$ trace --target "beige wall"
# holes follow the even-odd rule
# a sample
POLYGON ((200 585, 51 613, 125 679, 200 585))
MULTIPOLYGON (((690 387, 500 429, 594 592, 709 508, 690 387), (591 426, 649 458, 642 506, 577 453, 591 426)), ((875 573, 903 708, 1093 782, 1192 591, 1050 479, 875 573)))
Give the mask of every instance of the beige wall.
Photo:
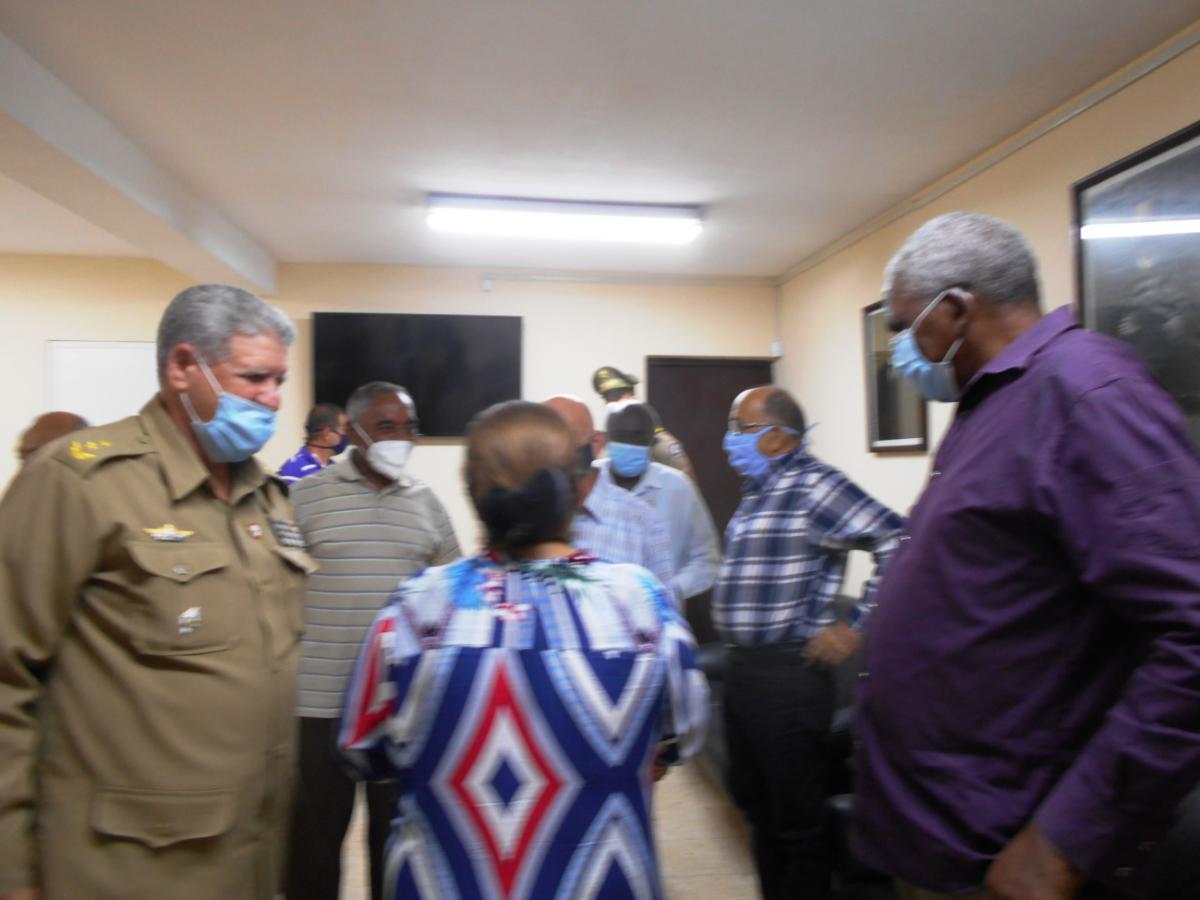
MULTIPOLYGON (((924 480, 929 458, 924 455, 894 456, 869 454, 866 450, 865 393, 861 309, 879 298, 882 269, 910 233, 931 217, 953 210, 974 210, 1007 219, 1024 231, 1040 259, 1044 309, 1074 303, 1071 192, 1072 183, 1200 118, 1200 47, 1180 56, 926 206, 910 214, 789 281, 781 290, 781 335, 784 359, 776 371, 782 384, 795 391, 813 420, 822 423, 814 433, 815 452, 843 469, 873 494, 901 511, 909 509, 924 480)), ((930 403, 932 437, 936 443, 947 426, 952 406, 930 403)))
MULTIPOLYGON (((478 273, 393 266, 312 264, 281 266, 277 302, 299 326, 277 434, 260 455, 268 464, 278 464, 299 446, 303 418, 311 400, 311 313, 320 310, 512 315, 524 317, 523 394, 534 400, 556 392, 576 393, 592 402, 590 374, 599 365, 612 364, 641 373, 646 355, 767 356, 775 335, 775 291, 769 286, 690 286, 494 281, 489 292, 482 291, 478 273)), ((45 345, 48 340, 152 340, 165 301, 189 282, 168 268, 148 260, 65 257, 0 257, 0 358, 4 358, 4 415, 0 427, 0 484, 6 483, 16 467, 11 450, 21 429, 45 407, 45 345)), ((451 513, 461 542, 470 546, 475 540, 474 519, 460 488, 461 447, 451 441, 419 447, 412 462, 415 473, 433 486, 451 513)))

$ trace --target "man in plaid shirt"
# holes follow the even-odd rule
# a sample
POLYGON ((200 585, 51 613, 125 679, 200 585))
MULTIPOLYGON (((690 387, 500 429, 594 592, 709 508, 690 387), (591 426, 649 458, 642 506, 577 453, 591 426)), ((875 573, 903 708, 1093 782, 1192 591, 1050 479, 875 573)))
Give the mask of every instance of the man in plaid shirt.
POLYGON ((825 898, 829 890, 829 860, 824 834, 825 740, 834 704, 833 669, 858 649, 862 627, 884 565, 896 548, 903 522, 899 516, 863 492, 842 473, 808 454, 802 441, 806 426, 799 404, 783 389, 767 385, 744 392, 733 403, 725 446, 731 465, 745 479, 743 500, 727 527, 726 552, 715 590, 712 615, 717 632, 729 646, 724 713, 729 750, 731 791, 750 821, 759 879, 763 898, 825 898), (834 599, 843 579, 849 550, 871 551, 876 567, 857 606, 840 622, 835 620, 834 599))

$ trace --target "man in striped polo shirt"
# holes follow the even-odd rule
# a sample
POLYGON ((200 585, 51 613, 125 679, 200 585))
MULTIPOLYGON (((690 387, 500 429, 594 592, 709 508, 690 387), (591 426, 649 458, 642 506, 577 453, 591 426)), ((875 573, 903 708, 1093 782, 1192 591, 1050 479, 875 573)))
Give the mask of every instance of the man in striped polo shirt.
MULTIPOLYGON (((359 648, 374 617, 401 580, 424 568, 449 562, 461 555, 449 518, 433 491, 407 474, 406 465, 419 430, 414 403, 403 387, 385 382, 371 382, 355 390, 345 406, 353 451, 326 468, 297 482, 291 489, 297 522, 319 571, 309 577, 298 709, 300 720, 300 768, 293 823, 287 894, 289 900, 335 900, 338 894, 341 845, 351 816, 356 787, 334 756, 334 740, 343 700, 359 648)), ((366 785, 372 898, 381 897, 383 850, 395 812, 394 786, 379 783, 366 785)))

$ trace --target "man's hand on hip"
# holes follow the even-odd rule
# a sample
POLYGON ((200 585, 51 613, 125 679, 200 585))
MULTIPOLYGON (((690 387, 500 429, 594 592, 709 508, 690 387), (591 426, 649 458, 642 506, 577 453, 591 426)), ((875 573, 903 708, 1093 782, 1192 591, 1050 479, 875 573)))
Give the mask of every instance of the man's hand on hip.
POLYGON ((810 660, 836 668, 850 656, 857 651, 861 643, 861 634, 844 623, 836 623, 820 631, 808 641, 804 652, 810 660))
POLYGON ((1077 896, 1084 881, 1084 875, 1064 857, 1032 822, 1024 828, 1001 853, 989 868, 985 882, 989 897, 999 900, 1071 900, 1077 896))

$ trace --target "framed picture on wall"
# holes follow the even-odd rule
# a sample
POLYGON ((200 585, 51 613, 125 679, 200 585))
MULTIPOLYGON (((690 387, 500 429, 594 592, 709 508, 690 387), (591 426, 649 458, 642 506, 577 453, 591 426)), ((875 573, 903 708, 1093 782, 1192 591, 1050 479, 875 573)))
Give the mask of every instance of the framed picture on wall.
POLYGON ((898 452, 921 452, 927 450, 927 417, 926 402, 914 386, 892 367, 886 316, 882 302, 876 302, 863 310, 867 415, 868 450, 875 453, 898 452))
POLYGON ((1200 121, 1078 182, 1073 188, 1078 299, 1084 325, 1127 341, 1142 357, 1160 382, 1183 408, 1193 440, 1200 446, 1200 121))

